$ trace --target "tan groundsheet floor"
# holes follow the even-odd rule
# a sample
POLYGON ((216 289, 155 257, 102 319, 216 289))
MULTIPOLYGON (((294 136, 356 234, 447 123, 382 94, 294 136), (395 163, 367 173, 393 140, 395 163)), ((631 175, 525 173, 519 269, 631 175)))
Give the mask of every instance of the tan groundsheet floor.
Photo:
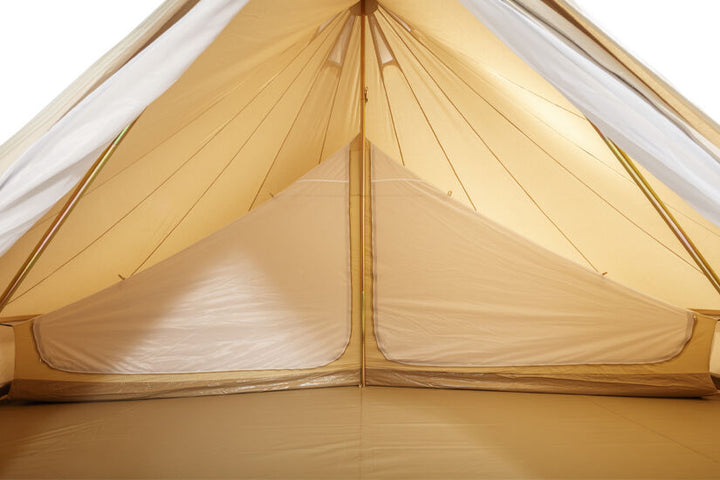
POLYGON ((0 405, 0 475, 4 478, 166 478, 484 478, 720 478, 720 395, 698 399, 659 399, 396 388, 337 388, 159 400, 72 404, 0 405))

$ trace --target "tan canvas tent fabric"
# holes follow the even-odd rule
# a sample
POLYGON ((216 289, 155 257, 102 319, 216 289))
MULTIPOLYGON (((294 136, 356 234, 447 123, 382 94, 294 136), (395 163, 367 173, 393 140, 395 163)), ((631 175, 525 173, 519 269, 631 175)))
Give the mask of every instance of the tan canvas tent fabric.
POLYGON ((73 99, 60 100, 63 119, 49 112, 9 145, 2 159, 0 215, 0 283, 8 285, 1 314, 13 330, 14 360, 10 397, 51 400, 118 399, 361 384, 477 388, 584 393, 696 396, 715 392, 709 367, 716 321, 707 315, 720 311, 720 181, 716 127, 562 2, 522 0, 365 0, 168 2, 136 36, 149 45, 141 50, 133 36, 103 71, 88 74, 96 88, 77 86, 73 99), (80 196, 72 188, 98 157, 104 161, 80 196), (59 218, 64 220, 48 242, 44 240, 59 218))
POLYGON ((69 371, 107 373, 182 373, 242 370, 312 369, 337 361, 349 344, 351 331, 350 300, 348 193, 347 173, 349 153, 347 146, 267 203, 230 225, 150 269, 83 300, 41 317, 34 324, 34 332, 43 361, 54 368, 69 371), (207 351, 207 345, 214 345, 212 353, 207 351), (172 322, 161 326, 163 319, 172 322))

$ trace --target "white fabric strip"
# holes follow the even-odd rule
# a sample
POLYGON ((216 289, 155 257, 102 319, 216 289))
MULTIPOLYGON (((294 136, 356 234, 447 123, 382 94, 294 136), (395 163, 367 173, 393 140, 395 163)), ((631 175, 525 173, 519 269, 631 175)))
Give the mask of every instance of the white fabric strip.
POLYGON ((491 366, 656 363, 678 355, 690 337, 694 321, 691 313, 634 291, 538 246, 476 213, 425 182, 406 180, 410 172, 373 147, 373 211, 375 331, 381 352, 390 360, 413 365, 450 366, 491 366))
POLYGON ((344 351, 350 339, 350 273, 348 183, 349 148, 345 147, 281 193, 228 226, 167 260, 85 299, 38 318, 34 325, 35 337, 42 359, 53 368, 76 372, 142 374, 275 369, 305 369, 323 366, 338 358, 344 351))
POLYGON ((102 151, 120 131, 140 115, 143 109, 170 87, 205 49, 247 2, 247 0, 203 0, 155 41, 89 95, 58 122, 10 166, 0 178, 0 256, 18 239, 79 180, 102 151))
POLYGON ((667 117, 625 84, 588 57, 570 45, 543 24, 527 15, 508 0, 460 0, 462 4, 519 56, 559 90, 599 128, 637 161, 711 221, 720 226, 720 163, 667 117))

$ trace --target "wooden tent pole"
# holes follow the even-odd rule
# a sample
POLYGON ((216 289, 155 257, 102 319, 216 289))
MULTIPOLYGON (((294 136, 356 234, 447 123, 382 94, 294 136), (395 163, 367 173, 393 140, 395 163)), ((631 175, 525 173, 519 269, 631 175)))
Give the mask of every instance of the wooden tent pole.
POLYGON ((32 269, 53 238, 76 205, 78 201, 98 175, 109 159, 116 150, 122 140, 135 122, 133 121, 130 125, 126 126, 115 138, 111 144, 107 147, 93 164, 80 181, 70 197, 56 217, 13 278, 0 298, 0 314, 23 281, 32 269))
POLYGON ((680 225, 664 203, 627 154, 621 149, 609 138, 603 134, 597 126, 590 122, 590 123, 634 181, 662 218, 716 290, 720 293, 720 279, 716 273, 680 225))
POLYGON ((368 168, 365 133, 367 92, 365 67, 366 17, 366 0, 360 0, 360 19, 361 23, 360 38, 360 75, 361 79, 360 90, 360 104, 361 116, 360 120, 362 173, 361 178, 361 279, 361 337, 362 347, 361 370, 361 386, 366 386, 366 267, 366 242, 367 202, 367 192, 369 184, 367 177, 369 173, 368 168))

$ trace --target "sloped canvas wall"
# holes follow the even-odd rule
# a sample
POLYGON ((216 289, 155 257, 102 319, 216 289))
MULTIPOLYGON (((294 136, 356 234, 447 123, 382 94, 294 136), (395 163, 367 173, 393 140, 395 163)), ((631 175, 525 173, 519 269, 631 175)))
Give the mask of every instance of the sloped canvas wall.
POLYGON ((94 295, 34 320, 34 330, 39 350, 44 361, 53 368, 75 372, 141 374, 284 369, 310 369, 330 364, 344 352, 350 337, 350 294, 348 192, 348 168, 349 148, 345 147, 270 201, 223 229, 159 264, 94 295))

